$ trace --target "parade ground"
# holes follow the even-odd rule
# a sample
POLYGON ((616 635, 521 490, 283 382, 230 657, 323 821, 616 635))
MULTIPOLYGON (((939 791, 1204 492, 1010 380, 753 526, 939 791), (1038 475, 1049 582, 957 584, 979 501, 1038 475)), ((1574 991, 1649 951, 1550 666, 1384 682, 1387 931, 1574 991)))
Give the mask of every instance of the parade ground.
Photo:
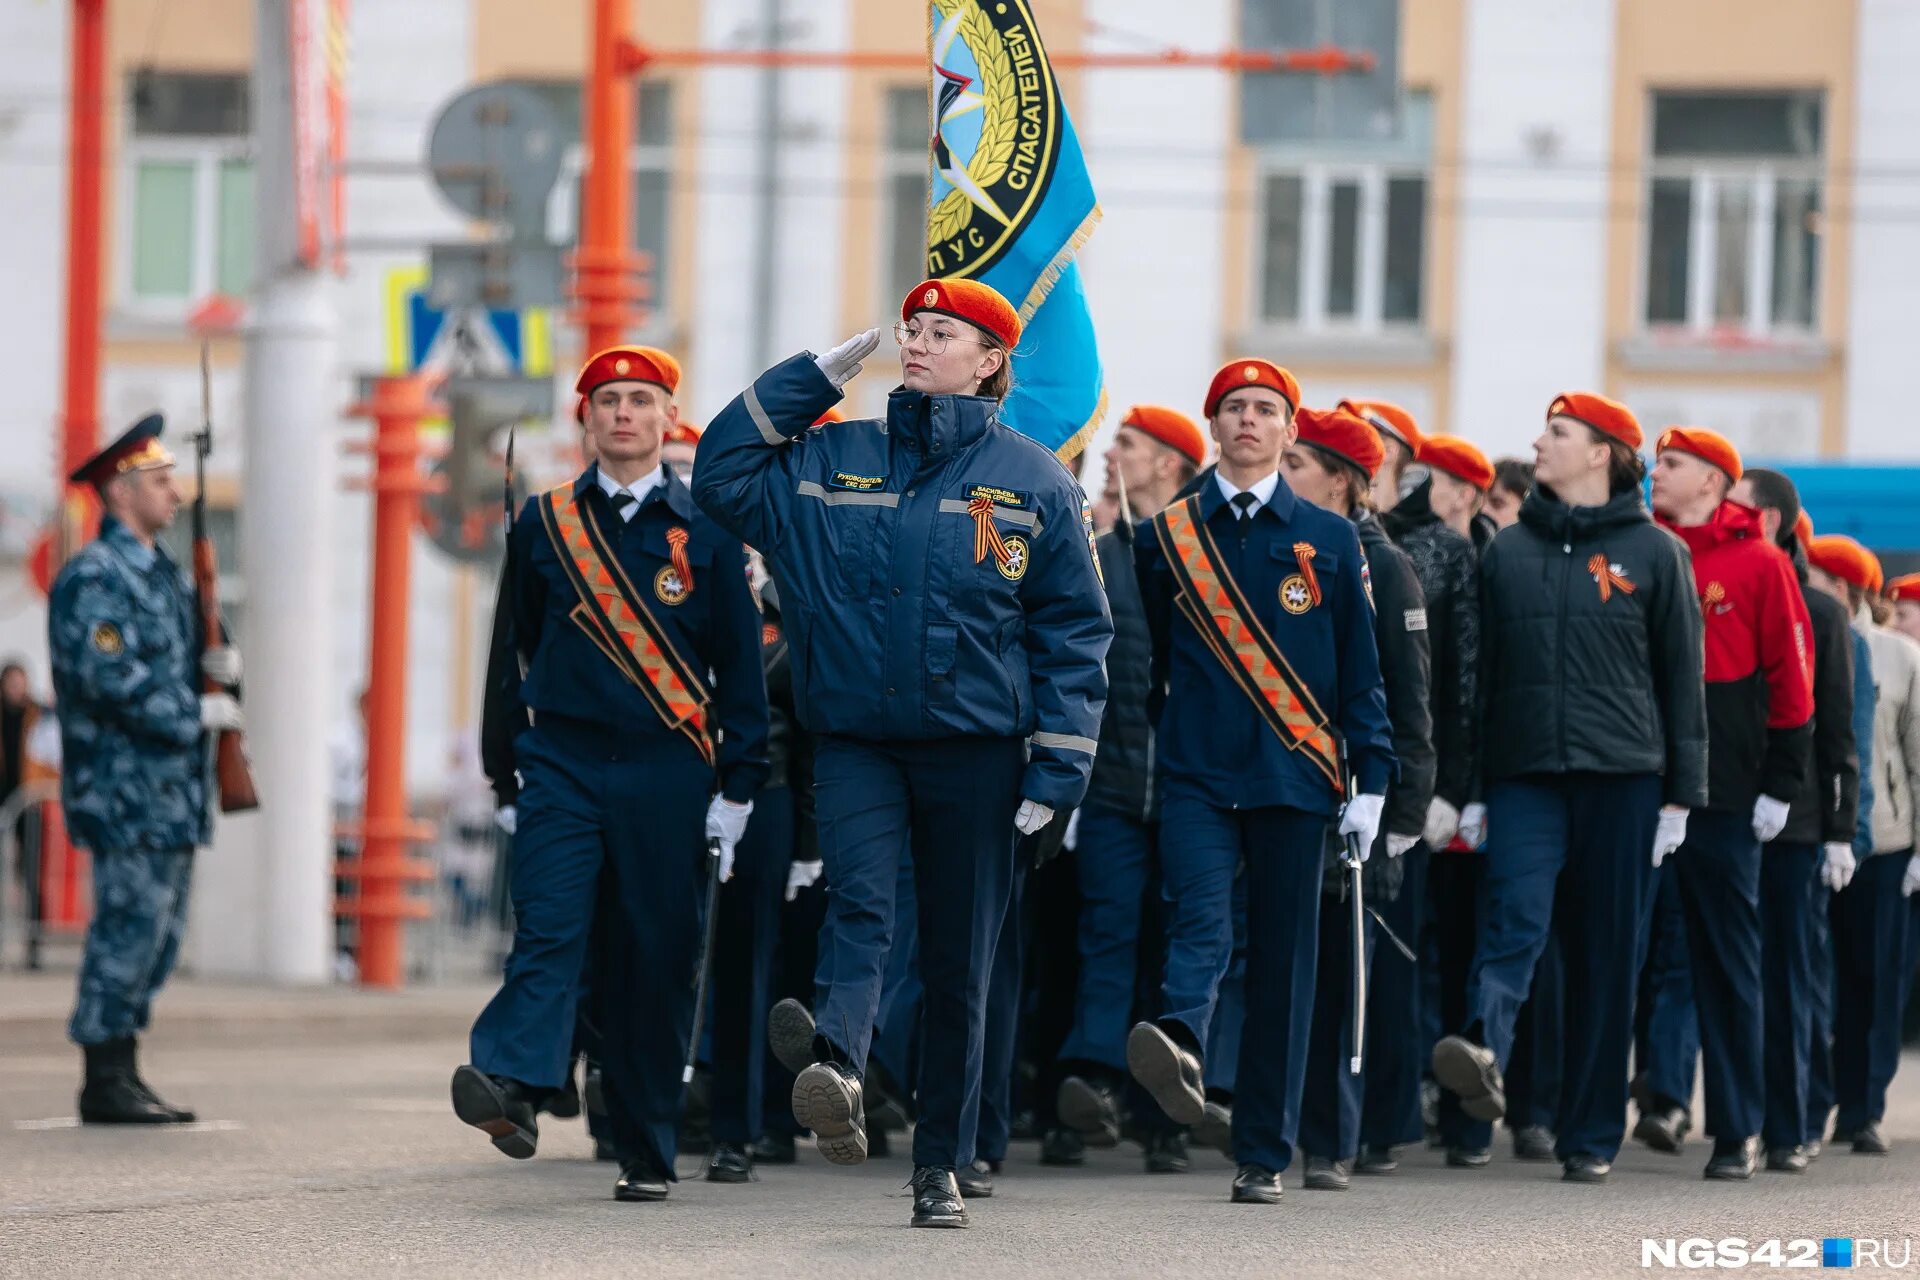
POLYGON ((1228 1205, 1229 1166, 1220 1155, 1198 1151, 1188 1175, 1145 1176, 1136 1147, 1093 1153, 1084 1169, 1040 1169, 1035 1144, 1017 1144, 992 1200, 970 1202, 971 1231, 910 1231, 904 1157, 874 1160, 852 1171, 827 1167, 813 1151, 743 1187, 698 1182, 699 1157, 682 1156, 681 1181, 666 1204, 617 1204, 610 1196, 615 1167, 593 1162, 581 1122, 544 1119, 540 1155, 529 1164, 504 1160, 448 1112, 447 1075, 465 1056, 465 1027, 487 993, 466 987, 383 995, 359 991, 281 992, 178 982, 162 996, 144 1058, 148 1076, 203 1120, 181 1129, 81 1129, 74 1119, 75 1052, 62 1038, 72 981, 68 975, 0 980, 0 1277, 291 1276, 745 1276, 802 1278, 1052 1276, 1598 1276, 1642 1273, 1642 1239, 1891 1239, 1894 1259, 1920 1230, 1920 1061, 1910 1057, 1895 1084, 1886 1127, 1896 1149, 1885 1159, 1828 1153, 1803 1178, 1761 1172, 1749 1185, 1703 1182, 1707 1145, 1696 1139, 1677 1160, 1629 1144, 1606 1187, 1561 1185, 1556 1166, 1517 1164, 1503 1139, 1487 1170, 1447 1170, 1438 1151, 1409 1151, 1397 1177, 1356 1180, 1349 1193, 1306 1193, 1291 1170, 1279 1208, 1228 1205))

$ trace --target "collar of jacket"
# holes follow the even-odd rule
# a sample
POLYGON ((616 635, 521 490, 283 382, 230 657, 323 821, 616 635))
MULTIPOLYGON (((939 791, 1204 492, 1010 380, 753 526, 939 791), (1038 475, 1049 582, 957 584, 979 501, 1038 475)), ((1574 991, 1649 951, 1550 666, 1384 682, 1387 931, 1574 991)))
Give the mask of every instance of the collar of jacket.
MULTIPOLYGON (((671 466, 663 466, 665 500, 670 509, 683 520, 692 522, 698 509, 687 487, 671 466)), ((573 492, 576 500, 590 491, 599 490, 604 501, 605 497, 604 491, 599 489, 599 467, 596 459, 576 480, 573 486, 573 492)))
POLYGON ((1565 542, 1596 536, 1635 524, 1649 523, 1651 519, 1638 486, 1614 495, 1603 505, 1592 507, 1568 507, 1545 485, 1537 485, 1523 502, 1520 514, 1521 521, 1541 536, 1565 542))
POLYGON ((888 434, 906 442, 926 457, 951 458, 981 439, 996 420, 1002 405, 990 397, 952 395, 934 396, 897 386, 889 395, 887 419, 888 434))
POLYGON ((1382 526, 1391 537, 1397 540, 1411 530, 1440 522, 1438 517, 1432 510, 1430 500, 1432 482, 1430 478, 1420 483, 1389 511, 1381 514, 1379 518, 1382 526))
POLYGON ((102 515, 98 538, 136 569, 143 572, 150 569, 160 558, 170 558, 157 539, 151 545, 141 542, 127 526, 111 515, 102 515))
POLYGON ((1797 579, 1804 589, 1810 585, 1809 563, 1805 549, 1798 537, 1787 531, 1780 545, 1793 564, 1797 579))
POLYGON ((1722 503, 1705 523, 1695 526, 1680 527, 1664 517, 1657 517, 1657 522, 1684 542, 1692 553, 1697 554, 1728 542, 1758 539, 1764 536, 1759 511, 1728 500, 1722 503))
POLYGON ((1376 514, 1370 510, 1361 510, 1351 518, 1363 547, 1381 545, 1391 542, 1376 514))
MULTIPOLYGON (((1203 524, 1209 521, 1218 510, 1228 502, 1215 479, 1218 464, 1208 466, 1180 493, 1181 498, 1197 493, 1200 499, 1200 520, 1203 524)), ((1284 523, 1290 523, 1298 500, 1287 483, 1283 472, 1276 470, 1277 481, 1272 497, 1261 507, 1260 511, 1270 511, 1284 523)))

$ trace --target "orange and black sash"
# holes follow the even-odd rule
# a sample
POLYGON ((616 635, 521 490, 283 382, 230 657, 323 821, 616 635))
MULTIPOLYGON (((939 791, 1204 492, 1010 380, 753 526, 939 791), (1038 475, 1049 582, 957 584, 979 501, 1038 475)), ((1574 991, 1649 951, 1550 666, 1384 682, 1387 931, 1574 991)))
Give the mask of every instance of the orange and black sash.
POLYGON ((703 681, 673 645, 666 632, 649 611, 600 532, 590 511, 575 500, 572 484, 549 490, 540 503, 541 518, 558 558, 581 599, 569 616, 640 691, 668 726, 686 735, 710 765, 714 762, 714 747, 707 715, 711 697, 703 681))
POLYGON ((1316 700, 1280 651, 1227 571, 1212 537, 1199 518, 1200 498, 1197 494, 1164 510, 1152 523, 1178 584, 1176 602, 1181 612, 1287 748, 1300 752, 1338 790, 1340 786, 1336 744, 1316 700))

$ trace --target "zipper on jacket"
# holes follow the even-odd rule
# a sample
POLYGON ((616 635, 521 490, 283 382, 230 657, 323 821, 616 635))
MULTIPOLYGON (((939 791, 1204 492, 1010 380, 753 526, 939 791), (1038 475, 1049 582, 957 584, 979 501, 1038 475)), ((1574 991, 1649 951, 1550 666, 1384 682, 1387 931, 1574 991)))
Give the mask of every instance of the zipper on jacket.
POLYGON ((1144 823, 1150 819, 1153 805, 1153 792, 1156 758, 1156 734, 1150 725, 1147 732, 1145 773, 1146 784, 1140 818, 1144 823))
POLYGON ((1566 685, 1566 635, 1568 623, 1568 592, 1571 588, 1572 547, 1570 539, 1563 542, 1563 579, 1558 595, 1559 620, 1556 634, 1559 687, 1561 691, 1561 700, 1557 708, 1560 770, 1564 773, 1568 768, 1566 685))

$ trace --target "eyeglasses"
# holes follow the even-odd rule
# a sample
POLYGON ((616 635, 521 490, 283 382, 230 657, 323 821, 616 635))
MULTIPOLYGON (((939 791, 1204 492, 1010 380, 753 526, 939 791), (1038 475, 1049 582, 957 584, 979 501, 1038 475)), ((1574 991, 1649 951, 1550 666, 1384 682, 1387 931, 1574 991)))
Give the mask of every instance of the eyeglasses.
POLYGON ((931 354, 938 355, 943 354, 950 343, 957 340, 983 346, 992 345, 980 340, 968 338, 942 331, 930 331, 921 326, 902 322, 893 326, 893 332, 898 343, 903 347, 924 338, 925 347, 931 354))

